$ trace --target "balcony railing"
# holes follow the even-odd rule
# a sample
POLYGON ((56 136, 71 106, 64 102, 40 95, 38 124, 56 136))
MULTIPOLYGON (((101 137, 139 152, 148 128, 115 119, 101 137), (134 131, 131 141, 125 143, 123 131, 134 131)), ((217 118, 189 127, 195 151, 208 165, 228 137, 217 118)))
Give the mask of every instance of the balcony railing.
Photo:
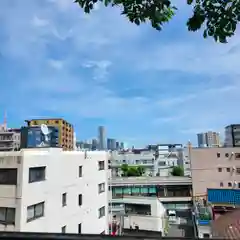
MULTIPOLYGON (((172 240, 198 240, 198 238, 173 237, 159 237, 152 237, 147 234, 144 234, 140 235, 139 233, 135 236, 130 235, 122 236, 101 235, 101 234, 97 235, 87 234, 72 234, 50 233, 38 233, 18 232, 0 232, 0 240, 53 240, 57 239, 62 240, 108 240, 112 239, 127 240, 157 240, 161 239, 172 240)), ((202 238, 202 240, 206 240, 209 238, 202 238)), ((216 240, 220 240, 220 239, 214 238, 216 240)), ((222 237, 221 240, 223 240, 223 238, 222 237)))

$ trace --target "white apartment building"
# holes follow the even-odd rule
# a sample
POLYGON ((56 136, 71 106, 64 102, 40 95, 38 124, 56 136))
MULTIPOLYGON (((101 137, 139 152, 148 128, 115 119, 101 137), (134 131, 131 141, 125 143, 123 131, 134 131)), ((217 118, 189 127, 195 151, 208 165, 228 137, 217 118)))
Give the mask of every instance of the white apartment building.
POLYGON ((123 152, 113 151, 110 156, 111 162, 112 172, 113 176, 121 176, 122 172, 121 173, 121 168, 122 164, 127 164, 130 166, 142 166, 145 172, 144 175, 147 176, 161 176, 165 177, 171 175, 172 169, 175 166, 182 164, 182 149, 171 148, 167 145, 159 145, 157 151, 151 150, 142 150, 137 152, 131 151, 123 152))
POLYGON ((97 151, 91 152, 84 152, 74 151, 68 152, 58 148, 40 148, 36 149, 26 149, 16 152, 0 152, 0 231, 14 231, 74 233, 89 233, 93 234, 108 233, 108 157, 106 152, 97 151))

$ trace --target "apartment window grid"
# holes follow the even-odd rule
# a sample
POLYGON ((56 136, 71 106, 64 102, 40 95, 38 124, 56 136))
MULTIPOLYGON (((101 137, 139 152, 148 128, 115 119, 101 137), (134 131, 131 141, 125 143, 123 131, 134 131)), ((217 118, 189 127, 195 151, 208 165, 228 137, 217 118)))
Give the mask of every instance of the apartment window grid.
POLYGON ((15 222, 15 208, 0 207, 0 223, 5 224, 14 224, 15 222))
POLYGON ((27 207, 27 222, 29 222, 44 216, 44 212, 45 202, 43 202, 33 205, 27 207))
POLYGON ((98 212, 99 210, 99 218, 101 218, 105 216, 105 206, 104 205, 103 207, 99 208, 98 212))
POLYGON ((62 207, 65 207, 67 204, 67 193, 63 193, 62 196, 62 207))
POLYGON ((105 183, 102 183, 98 184, 98 192, 99 194, 105 192, 105 183))
POLYGON ((98 167, 99 171, 102 170, 106 169, 105 168, 105 162, 103 161, 99 161, 98 163, 98 167))

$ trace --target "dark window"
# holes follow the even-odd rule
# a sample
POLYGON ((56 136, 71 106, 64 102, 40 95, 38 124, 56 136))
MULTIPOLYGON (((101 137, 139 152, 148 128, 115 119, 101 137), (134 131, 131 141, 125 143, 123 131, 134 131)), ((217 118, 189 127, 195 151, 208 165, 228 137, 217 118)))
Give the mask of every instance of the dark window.
POLYGON ((240 153, 235 153, 235 159, 239 160, 240 158, 240 153))
POLYGON ((5 224, 15 224, 15 208, 10 208, 0 207, 0 223, 5 224))
POLYGON ((218 172, 222 172, 222 168, 218 168, 218 172))
POLYGON ((210 238, 210 235, 208 233, 204 233, 203 236, 203 238, 210 238))
POLYGON ((17 169, 15 168, 3 168, 1 169, 0 170, 0 185, 16 185, 17 183, 17 169))
POLYGON ((32 205, 27 207, 27 222, 34 220, 43 216, 44 216, 44 204, 46 203, 42 202, 34 205, 32 205))
POLYGON ((220 187, 223 187, 224 186, 222 181, 221 183, 220 181, 220 187))
POLYGON ((227 172, 230 172, 231 169, 229 168, 227 168, 227 172))
POLYGON ((45 179, 45 174, 46 168, 45 166, 43 167, 35 167, 29 168, 29 183, 37 182, 42 181, 46 180, 45 179))
POLYGON ((220 153, 217 153, 217 158, 220 158, 220 153))
POLYGON ((82 223, 78 224, 78 234, 81 234, 82 230, 82 228, 81 224, 82 223))
POLYGON ((225 157, 229 157, 229 154, 227 153, 225 153, 225 157))
POLYGON ((78 197, 78 203, 80 207, 82 204, 82 194, 79 194, 78 197))
POLYGON ((79 166, 79 177, 82 177, 82 166, 79 166))
POLYGON ((63 193, 62 196, 62 205, 63 207, 67 205, 67 193, 63 193))
POLYGON ((102 184, 98 184, 98 192, 99 194, 105 192, 105 183, 100 183, 102 184))
POLYGON ((232 187, 232 183, 230 182, 228 182, 228 187, 232 187))
POLYGON ((54 121, 56 122, 54 123, 59 124, 59 121, 57 120, 54 121))
POLYGON ((240 181, 238 184, 238 188, 240 188, 240 181))
POLYGON ((98 165, 99 170, 104 170, 105 169, 105 165, 104 161, 100 161, 99 160, 98 165))
POLYGON ((66 233, 66 226, 63 226, 61 229, 62 234, 63 233, 66 233))
POLYGON ((239 174, 240 174, 240 167, 237 167, 236 169, 236 173, 239 174))
POLYGON ((99 211, 99 218, 103 217, 104 215, 105 217, 105 206, 101 207, 98 211, 99 211))

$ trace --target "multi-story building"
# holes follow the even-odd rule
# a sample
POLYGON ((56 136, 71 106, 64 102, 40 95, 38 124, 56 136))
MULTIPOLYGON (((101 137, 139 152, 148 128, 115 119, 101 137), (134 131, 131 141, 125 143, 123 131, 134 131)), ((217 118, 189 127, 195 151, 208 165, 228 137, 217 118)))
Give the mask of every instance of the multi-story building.
POLYGON ((63 149, 64 150, 73 150, 74 148, 74 132, 73 125, 69 123, 65 120, 60 118, 55 118, 57 119, 52 118, 54 119, 38 119, 26 120, 28 127, 39 126, 42 124, 46 124, 48 126, 58 127, 59 137, 59 144, 63 149))
POLYGON ((133 229, 137 227, 140 230, 160 232, 164 235, 165 231, 167 217, 166 213, 171 210, 186 211, 191 208, 191 179, 186 177, 126 177, 122 178, 113 178, 108 181, 112 192, 112 199, 110 202, 110 208, 112 215, 124 215, 124 229, 133 229))
POLYGON ((225 141, 224 145, 227 147, 240 147, 240 124, 232 124, 234 125, 230 125, 225 128, 225 141))
POLYGON ((20 142, 21 138, 20 129, 9 129, 1 128, 0 131, 0 151, 18 151, 20 148, 20 142))
POLYGON ((182 165, 182 156, 183 158, 182 149, 182 145, 160 144, 162 145, 158 145, 158 148, 154 150, 152 149, 133 149, 130 151, 124 151, 118 152, 116 151, 112 152, 110 159, 111 159, 112 169, 113 176, 121 176, 122 172, 121 173, 121 168, 122 164, 127 164, 130 166, 140 166, 144 168, 144 175, 149 176, 170 176, 174 166, 182 165))
POLYGON ((99 148, 101 150, 106 150, 106 134, 105 127, 103 126, 99 126, 98 130, 99 138, 98 136, 99 148))
POLYGON ((70 233, 86 233, 99 234, 104 232, 108 234, 108 178, 107 153, 98 151, 92 152, 64 151, 60 148, 38 148, 36 149, 23 149, 17 152, 0 152, 0 231, 12 231, 70 233))
POLYGON ((113 150, 111 151, 116 150, 116 139, 114 139, 108 138, 107 141, 107 149, 109 150, 113 150))
POLYGON ((215 205, 240 204, 240 148, 224 148, 189 148, 189 157, 191 165, 192 178, 193 190, 193 194, 195 197, 202 198, 207 197, 207 200, 211 202, 215 205))
POLYGON ((220 134, 216 132, 211 131, 207 131, 209 132, 201 133, 197 134, 198 143, 198 147, 219 147, 220 145, 220 134))

